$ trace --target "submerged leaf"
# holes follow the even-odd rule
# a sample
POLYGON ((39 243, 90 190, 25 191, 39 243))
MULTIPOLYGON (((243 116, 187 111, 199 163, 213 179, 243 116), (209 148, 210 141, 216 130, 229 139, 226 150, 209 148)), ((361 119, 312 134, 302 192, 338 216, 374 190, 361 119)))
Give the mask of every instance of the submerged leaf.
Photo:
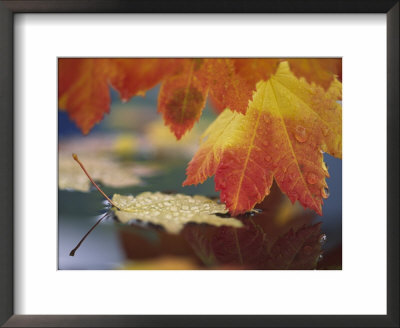
POLYGON ((203 196, 191 196, 180 194, 164 194, 159 192, 153 193, 147 191, 136 196, 123 196, 118 194, 114 194, 112 200, 118 207, 115 211, 116 216, 123 224, 135 219, 154 224, 163 226, 167 232, 174 234, 179 233, 187 222, 191 222, 200 224, 204 223, 216 226, 229 226, 238 228, 242 227, 242 223, 238 220, 234 218, 223 218, 214 214, 223 214, 228 213, 225 205, 216 203, 215 201, 203 196))

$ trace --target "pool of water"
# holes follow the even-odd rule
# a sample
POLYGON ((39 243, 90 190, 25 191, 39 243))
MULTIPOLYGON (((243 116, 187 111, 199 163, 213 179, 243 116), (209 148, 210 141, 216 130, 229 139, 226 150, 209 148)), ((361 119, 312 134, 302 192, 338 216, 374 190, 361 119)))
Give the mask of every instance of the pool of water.
MULTIPOLYGON (((322 217, 308 210, 304 210, 299 204, 292 205, 276 186, 263 203, 256 206, 260 211, 238 217, 244 223, 244 228, 216 227, 206 225, 188 224, 179 235, 172 235, 165 232, 162 227, 144 224, 140 222, 125 225, 118 222, 113 215, 101 222, 91 233, 76 252, 74 256, 69 256, 70 252, 101 215, 110 210, 103 197, 94 189, 89 192, 58 190, 58 267, 62 270, 79 270, 135 268, 135 264, 152 263, 147 266, 140 265, 136 268, 158 269, 155 260, 177 258, 190 261, 193 269, 341 269, 342 261, 342 182, 341 161, 325 154, 325 161, 329 167, 331 177, 327 180, 330 192, 329 198, 324 201, 322 217)), ((170 193, 198 194, 217 199, 218 194, 214 189, 214 183, 212 179, 198 186, 181 187, 185 177, 186 159, 157 160, 160 169, 156 175, 143 178, 145 184, 138 186, 119 188, 102 187, 106 194, 111 196, 115 193, 136 195, 145 191, 158 191, 170 193)), ((173 261, 167 269, 182 268, 173 261)))

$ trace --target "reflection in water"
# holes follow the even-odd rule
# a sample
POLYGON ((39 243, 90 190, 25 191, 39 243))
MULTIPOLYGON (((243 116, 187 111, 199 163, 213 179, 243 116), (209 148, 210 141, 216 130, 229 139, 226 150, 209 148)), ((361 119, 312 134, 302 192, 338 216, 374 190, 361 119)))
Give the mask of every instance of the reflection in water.
POLYGON ((327 236, 321 233, 321 224, 313 222, 316 215, 311 211, 304 210, 300 205, 292 205, 275 186, 267 199, 257 207, 259 211, 237 217, 245 226, 241 228, 237 228, 225 226, 218 227, 202 224, 187 224, 179 235, 168 234, 160 227, 141 224, 132 224, 128 226, 120 225, 120 236, 123 248, 128 259, 136 261, 175 256, 185 257, 196 260, 199 268, 264 269, 315 269, 322 253, 321 247, 327 236))
MULTIPOLYGON (((342 256, 341 237, 341 220, 331 211, 326 211, 324 217, 320 217, 310 210, 305 210, 296 202, 293 206, 275 184, 270 194, 263 203, 257 205, 257 211, 237 217, 245 226, 239 229, 225 226, 219 227, 202 224, 188 223, 178 235, 166 233, 162 227, 135 220, 129 225, 121 223, 112 215, 101 223, 96 228, 84 242, 74 257, 67 256, 81 238, 100 217, 93 218, 103 201, 102 196, 95 192, 86 193, 59 191, 59 269, 200 269, 341 269, 342 256)), ((151 189, 152 183, 139 188, 151 189)))

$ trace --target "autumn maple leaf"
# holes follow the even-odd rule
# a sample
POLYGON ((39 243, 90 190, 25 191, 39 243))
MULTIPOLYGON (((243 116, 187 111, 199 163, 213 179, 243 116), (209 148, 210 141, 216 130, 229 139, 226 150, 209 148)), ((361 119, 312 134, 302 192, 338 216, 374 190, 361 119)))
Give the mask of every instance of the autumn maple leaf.
POLYGON ((312 59, 308 58, 298 58, 294 59, 288 59, 289 64, 292 72, 298 77, 303 77, 309 82, 313 82, 321 86, 326 90, 330 87, 331 83, 337 78, 340 82, 342 79, 342 64, 340 58, 322 58, 318 59, 316 58, 312 59))
POLYGON ((173 72, 176 67, 176 61, 172 59, 118 59, 96 58, 61 58, 58 63, 58 88, 59 108, 67 111, 71 120, 73 120, 84 134, 88 134, 95 124, 99 122, 103 119, 104 114, 109 113, 110 107, 110 86, 116 89, 124 101, 135 95, 142 95, 149 89, 153 87, 157 84, 167 75, 173 72))
POLYGON ((186 131, 190 130, 199 119, 206 102, 208 91, 208 86, 204 62, 202 59, 183 59, 179 70, 175 74, 168 77, 162 83, 159 95, 158 104, 158 110, 163 116, 166 125, 170 126, 171 130, 175 135, 178 140, 184 135, 186 131))
MULTIPOLYGON (((213 105, 220 114, 225 108, 245 114, 253 93, 256 89, 256 84, 261 80, 268 80, 276 71, 282 59, 272 58, 233 59, 225 58, 208 58, 206 59, 181 59, 181 69, 174 75, 167 78, 163 83, 160 91, 158 109, 163 116, 166 124, 179 140, 199 119, 206 102, 207 94, 209 94, 213 105)), ((341 59, 292 59, 288 60, 294 74, 299 77, 305 77, 307 81, 316 83, 327 89, 337 77, 341 78, 341 59)))
POLYGON ((341 83, 335 78, 327 91, 315 84, 310 84, 304 79, 298 79, 290 70, 288 62, 281 62, 277 72, 266 81, 260 81, 245 115, 226 109, 204 133, 202 144, 187 168, 187 178, 182 185, 199 184, 215 174, 215 185, 220 194, 221 201, 225 203, 233 216, 251 209, 268 195, 274 178, 281 190, 286 193, 292 202, 299 200, 302 205, 322 214, 323 198, 327 197, 325 178, 329 176, 327 169, 323 161, 323 150, 336 157, 341 157, 341 106, 337 101, 341 95, 341 83))
POLYGON ((84 134, 89 133, 90 129, 97 123, 102 120, 104 114, 109 112, 110 98, 108 82, 108 78, 111 74, 112 67, 107 59, 82 59, 68 58, 68 59, 59 59, 58 86, 59 108, 67 110, 69 116, 80 128, 84 134))
POLYGON ((247 59, 233 59, 236 73, 250 85, 255 88, 256 83, 261 80, 268 80, 276 71, 280 62, 287 61, 294 75, 300 78, 303 77, 309 82, 313 82, 327 90, 336 77, 340 82, 342 78, 342 64, 340 58, 290 58, 286 59, 272 58, 249 58, 247 59))
POLYGON ((162 84, 159 97, 158 110, 163 115, 166 125, 168 125, 178 140, 198 121, 205 106, 208 94, 210 94, 212 101, 219 113, 227 108, 242 113, 246 112, 248 104, 256 85, 255 81, 248 81, 237 72, 234 60, 225 58, 209 58, 207 59, 182 59, 181 65, 181 69, 177 71, 175 75, 167 77, 162 84))
POLYGON ((244 114, 247 109, 249 101, 256 86, 256 83, 249 82, 246 80, 237 72, 234 60, 221 58, 222 59, 208 59, 206 63, 207 67, 207 79, 210 89, 210 94, 213 103, 216 108, 220 112, 227 108, 244 114))

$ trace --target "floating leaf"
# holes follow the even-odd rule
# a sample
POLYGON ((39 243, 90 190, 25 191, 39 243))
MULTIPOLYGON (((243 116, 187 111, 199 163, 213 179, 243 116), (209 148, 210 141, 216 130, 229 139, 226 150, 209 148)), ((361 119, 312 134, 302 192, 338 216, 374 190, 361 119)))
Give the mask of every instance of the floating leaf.
POLYGON ((171 133, 170 129, 160 120, 155 120, 146 127, 146 141, 148 139, 149 147, 156 156, 163 157, 171 157, 175 158, 180 157, 191 158, 197 150, 199 137, 201 136, 202 130, 197 124, 191 131, 187 133, 178 141, 175 136, 171 133))
POLYGON ((241 227, 242 223, 238 220, 234 218, 223 218, 214 214, 223 214, 228 213, 225 205, 216 203, 215 201, 203 196, 191 196, 180 194, 164 194, 159 192, 153 193, 147 191, 136 196, 123 196, 115 193, 112 200, 119 209, 115 210, 116 217, 123 223, 127 223, 132 220, 139 220, 150 223, 163 226, 167 232, 174 234, 179 233, 186 223, 191 222, 200 224, 204 223, 216 226, 221 226, 225 225, 235 227, 241 227))
MULTIPOLYGON (((102 157, 90 157, 82 156, 86 167, 91 173, 93 179, 113 188, 132 186, 141 184, 142 182, 139 176, 135 175, 136 166, 132 165, 123 165, 110 159, 102 157)), ((70 155, 59 155, 59 179, 58 181, 59 189, 76 190, 84 192, 90 191, 91 183, 85 174, 70 155)))
MULTIPOLYGON (((325 178, 329 176, 323 160, 322 150, 336 157, 341 157, 341 105, 337 103, 338 87, 333 88, 326 92, 320 87, 314 84, 310 85, 303 79, 298 80, 290 70, 287 62, 281 62, 277 72, 267 82, 263 81, 257 84, 257 90, 245 115, 225 110, 205 132, 200 148, 188 166, 187 177, 183 185, 198 184, 215 174, 215 189, 221 191, 221 201, 225 203, 233 215, 245 212, 253 208, 255 204, 261 202, 268 194, 274 178, 282 191, 286 193, 292 202, 299 200, 302 205, 322 214, 321 206, 327 195, 325 178)), ((335 81, 336 86, 341 82, 335 81)))

